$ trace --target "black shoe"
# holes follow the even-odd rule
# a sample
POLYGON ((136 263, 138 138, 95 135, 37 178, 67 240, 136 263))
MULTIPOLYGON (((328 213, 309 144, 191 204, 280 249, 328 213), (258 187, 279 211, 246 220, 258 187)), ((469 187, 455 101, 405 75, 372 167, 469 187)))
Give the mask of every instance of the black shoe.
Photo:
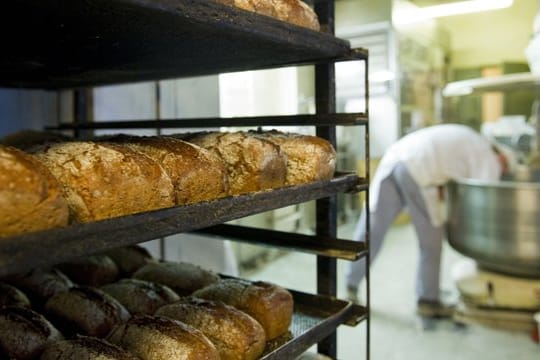
POLYGON ((453 316, 455 309, 454 305, 443 304, 443 303, 439 301, 427 300, 419 300, 417 304, 417 314, 423 317, 428 318, 449 318, 453 316))

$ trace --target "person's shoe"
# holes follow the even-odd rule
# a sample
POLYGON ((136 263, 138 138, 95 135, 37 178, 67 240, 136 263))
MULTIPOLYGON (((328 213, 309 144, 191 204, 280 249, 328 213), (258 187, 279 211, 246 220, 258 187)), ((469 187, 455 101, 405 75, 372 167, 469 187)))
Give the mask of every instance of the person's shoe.
POLYGON ((419 300, 417 304, 417 314, 423 317, 428 318, 448 318, 453 316, 455 310, 455 306, 453 305, 444 304, 440 301, 426 300, 419 300))
POLYGON ((347 287, 347 299, 355 304, 360 304, 360 301, 358 297, 358 289, 354 287, 347 287))

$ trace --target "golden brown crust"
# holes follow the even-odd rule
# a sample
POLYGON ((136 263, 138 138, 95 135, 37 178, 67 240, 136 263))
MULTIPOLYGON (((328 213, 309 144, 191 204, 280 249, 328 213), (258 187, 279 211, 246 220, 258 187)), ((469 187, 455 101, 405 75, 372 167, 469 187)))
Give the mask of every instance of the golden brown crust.
POLYGON ((118 326, 113 330, 108 338, 108 340, 126 349, 135 355, 145 360, 179 359, 188 360, 220 360, 219 355, 214 345, 199 331, 190 326, 175 320, 156 316, 137 316, 118 326))
POLYGON ((175 319, 190 325, 203 332, 216 347, 222 360, 253 360, 259 358, 265 348, 265 332, 261 325, 249 315, 233 307, 220 302, 187 297, 173 304, 163 306, 157 311, 156 315, 175 319))
POLYGON ((24 360, 38 358, 41 353, 48 344, 57 340, 63 339, 61 333, 42 315, 30 309, 22 307, 6 307, 0 309, 0 351, 6 354, 12 358, 24 360))
POLYGON ((130 316, 128 312, 120 303, 110 296, 98 289, 89 287, 73 287, 67 292, 57 294, 48 301, 45 306, 45 311, 55 324, 67 334, 76 333, 93 336, 102 337, 106 336, 116 324, 127 320, 130 316))
POLYGON ((276 18, 280 20, 317 31, 321 30, 317 15, 310 7, 300 0, 216 0, 216 1, 227 5, 234 6, 249 11, 255 12, 259 14, 276 18))
POLYGON ((279 147, 266 140, 250 136, 243 132, 204 132, 180 135, 188 141, 196 144, 213 152, 223 160, 227 167, 230 189, 230 193, 233 195, 275 188, 284 185, 286 173, 286 156, 279 147))
POLYGON ((146 314, 150 315, 154 314, 157 309, 163 306, 179 300, 181 298, 171 289, 164 285, 147 281, 135 279, 122 279, 117 282, 110 284, 101 287, 101 290, 113 297, 123 305, 132 315, 142 314, 146 314))
POLYGON ((99 286, 116 281, 119 277, 119 271, 117 265, 112 259, 105 255, 93 255, 91 256, 79 257, 58 265, 56 266, 73 281, 79 285, 95 286, 99 286))
POLYGON ((286 185, 292 185, 304 184, 310 182, 330 179, 334 176, 336 164, 336 152, 331 143, 324 139, 316 136, 291 133, 286 133, 273 130, 274 131, 252 131, 248 134, 265 139, 279 146, 283 152, 287 155, 287 170, 286 185))
POLYGON ((110 343, 105 340, 94 337, 82 336, 79 335, 72 339, 57 341, 47 346, 39 360, 73 360, 71 359, 84 360, 137 360, 138 358, 127 351, 116 345, 110 343))
POLYGON ((216 283, 208 286, 193 293, 193 296, 216 301, 221 301, 238 309, 247 313, 259 322, 263 327, 265 331, 267 340, 273 339, 287 332, 292 320, 293 308, 293 299, 291 294, 285 289, 274 284, 266 282, 249 282, 245 280, 237 279, 224 279, 216 283))
POLYGON ((194 291, 216 282, 220 279, 219 275, 212 271, 204 269, 196 265, 182 262, 162 262, 158 263, 150 263, 144 266, 133 275, 133 278, 152 282, 165 285, 171 288, 180 296, 190 295, 194 291))
POLYGON ((36 152, 36 156, 51 172, 63 187, 63 193, 69 204, 72 215, 76 221, 86 222, 174 206, 173 188, 172 182, 160 165, 145 155, 118 144, 75 141, 51 145, 36 152))
POLYGON ((59 185, 50 172, 31 155, 14 148, 0 145, 0 237, 4 237, 68 225, 68 212, 67 203, 62 197, 59 185))
POLYGON ((184 205, 206 200, 214 199, 226 196, 228 192, 228 184, 225 167, 221 160, 214 154, 203 148, 175 138, 164 136, 142 137, 118 135, 107 140, 120 143, 144 154, 163 166, 173 183, 177 205, 184 205))

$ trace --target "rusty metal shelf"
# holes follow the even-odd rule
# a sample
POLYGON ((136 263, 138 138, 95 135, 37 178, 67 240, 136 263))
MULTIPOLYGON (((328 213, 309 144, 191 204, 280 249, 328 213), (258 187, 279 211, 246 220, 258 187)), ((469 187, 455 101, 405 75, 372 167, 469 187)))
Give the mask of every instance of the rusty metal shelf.
POLYGON ((17 0, 0 4, 0 37, 2 44, 0 59, 0 86, 53 89, 81 87, 203 75, 295 65, 325 63, 336 60, 367 60, 367 50, 350 48, 349 43, 332 35, 303 28, 268 17, 217 3, 211 0, 17 0))
POLYGON ((112 248, 134 244, 178 233, 191 231, 218 224, 246 216, 312 200, 323 198, 344 192, 356 192, 367 188, 367 182, 354 174, 339 174, 331 180, 315 182, 304 185, 293 186, 235 196, 189 205, 158 210, 84 224, 78 224, 67 227, 32 233, 20 236, 0 239, 0 276, 7 275, 28 270, 39 266, 56 264, 74 257, 93 254, 112 248))

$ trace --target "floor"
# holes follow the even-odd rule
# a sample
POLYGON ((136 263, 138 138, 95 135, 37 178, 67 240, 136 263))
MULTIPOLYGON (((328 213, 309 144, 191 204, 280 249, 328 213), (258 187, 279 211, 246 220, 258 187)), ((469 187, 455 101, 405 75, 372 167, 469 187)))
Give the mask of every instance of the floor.
MULTIPOLYGON (((415 316, 415 303, 413 294, 415 261, 417 255, 416 242, 413 228, 409 225, 399 225, 392 228, 387 237, 380 254, 374 262, 371 269, 371 298, 372 304, 370 336, 370 358, 376 360, 429 360, 448 360, 452 359, 469 360, 487 359, 492 360, 525 360, 540 359, 540 345, 532 341, 528 333, 495 329, 477 325, 459 326, 448 320, 435 322, 433 327, 426 330, 423 323, 415 316)), ((315 257, 309 254, 289 253, 260 266, 254 271, 245 276, 255 280, 273 281, 292 289, 308 292, 315 292, 315 257)), ((341 360, 366 359, 366 322, 354 327, 341 326, 338 330, 338 358, 341 360)), ((448 296, 457 296, 449 274, 452 265, 463 258, 449 247, 445 245, 443 256, 442 287, 448 296)), ((345 291, 342 277, 345 267, 345 260, 338 262, 338 297, 345 298, 345 291)), ((350 238, 351 226, 342 226, 338 235, 343 238, 350 238)))

